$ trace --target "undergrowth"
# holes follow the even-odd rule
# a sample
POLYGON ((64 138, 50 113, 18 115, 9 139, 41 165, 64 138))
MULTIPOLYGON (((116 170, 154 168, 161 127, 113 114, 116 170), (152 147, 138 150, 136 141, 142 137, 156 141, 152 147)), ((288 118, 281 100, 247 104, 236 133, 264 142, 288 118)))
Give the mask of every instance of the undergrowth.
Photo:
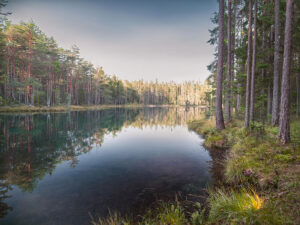
POLYGON ((249 129, 243 128, 243 121, 234 120, 226 126, 225 130, 219 132, 210 126, 205 126, 207 122, 196 121, 189 124, 189 128, 206 137, 205 145, 210 148, 217 147, 226 147, 230 149, 224 162, 225 170, 225 182, 234 189, 230 191, 217 190, 211 192, 208 200, 210 205, 209 220, 216 224, 300 224, 300 124, 300 120, 294 120, 291 124, 291 136, 292 142, 287 145, 282 145, 277 138, 278 128, 264 125, 256 122, 251 124, 249 129), (263 201, 261 208, 258 210, 243 211, 242 214, 238 206, 240 197, 249 195, 249 191, 244 195, 245 189, 252 188, 263 201))

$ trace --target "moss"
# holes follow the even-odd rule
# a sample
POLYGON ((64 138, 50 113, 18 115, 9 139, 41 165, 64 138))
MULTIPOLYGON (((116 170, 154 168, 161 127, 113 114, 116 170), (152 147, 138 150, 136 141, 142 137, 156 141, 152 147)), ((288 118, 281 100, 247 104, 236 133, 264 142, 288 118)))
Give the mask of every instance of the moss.
POLYGON ((274 157, 274 158, 279 161, 282 162, 290 162, 294 160, 294 158, 289 154, 279 154, 274 157))

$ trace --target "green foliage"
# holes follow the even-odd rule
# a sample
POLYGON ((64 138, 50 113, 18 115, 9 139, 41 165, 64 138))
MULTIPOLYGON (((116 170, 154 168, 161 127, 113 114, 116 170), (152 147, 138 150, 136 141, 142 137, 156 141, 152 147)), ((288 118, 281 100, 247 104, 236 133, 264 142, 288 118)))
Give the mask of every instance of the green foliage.
POLYGON ((206 224, 205 208, 202 208, 201 204, 199 203, 194 204, 196 205, 197 209, 196 211, 192 213, 191 217, 192 225, 199 225, 206 224))

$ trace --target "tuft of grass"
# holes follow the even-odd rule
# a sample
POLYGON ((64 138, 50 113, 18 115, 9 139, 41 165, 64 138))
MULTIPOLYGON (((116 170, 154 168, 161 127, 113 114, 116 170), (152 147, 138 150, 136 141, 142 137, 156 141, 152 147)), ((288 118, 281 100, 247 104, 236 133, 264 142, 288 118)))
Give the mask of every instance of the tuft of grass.
POLYGON ((91 224, 94 225, 129 225, 133 223, 128 219, 125 219, 122 217, 117 213, 113 213, 109 212, 109 216, 106 218, 101 218, 99 217, 95 220, 90 214, 91 220, 91 224))
POLYGON ((179 202, 173 203, 175 204, 162 203, 161 206, 154 211, 150 210, 146 215, 139 224, 148 225, 154 224, 171 225, 185 225, 189 223, 188 219, 187 219, 183 208, 180 204, 179 202))
POLYGON ((208 223, 215 224, 282 224, 282 222, 275 212, 273 207, 269 204, 265 204, 263 199, 259 197, 256 192, 243 189, 237 192, 232 190, 228 193, 224 191, 219 189, 219 190, 211 192, 209 197, 210 209, 208 223))
POLYGON ((109 213, 109 216, 106 218, 100 218, 100 217, 96 220, 92 217, 91 223, 94 225, 131 225, 135 224, 140 225, 186 225, 190 223, 185 214, 184 208, 180 204, 177 200, 175 203, 167 203, 161 202, 157 208, 153 209, 149 209, 147 213, 140 217, 139 221, 135 221, 130 219, 125 219, 117 213, 109 213))

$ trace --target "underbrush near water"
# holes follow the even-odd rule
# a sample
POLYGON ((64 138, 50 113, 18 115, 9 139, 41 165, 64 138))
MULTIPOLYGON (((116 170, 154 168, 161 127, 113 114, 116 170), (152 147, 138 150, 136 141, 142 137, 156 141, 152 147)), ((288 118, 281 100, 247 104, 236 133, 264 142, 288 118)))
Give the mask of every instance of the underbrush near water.
POLYGON ((226 185, 230 187, 231 191, 216 190, 210 192, 210 196, 208 200, 210 209, 207 223, 211 222, 215 224, 300 224, 300 124, 299 120, 291 123, 291 131, 292 143, 283 146, 277 139, 278 128, 266 126, 260 123, 252 123, 249 129, 244 129, 242 121, 235 120, 228 124, 225 130, 220 132, 211 127, 206 127, 207 121, 198 121, 189 123, 189 128, 205 136, 206 141, 205 145, 210 148, 225 148, 229 148, 228 154, 224 162, 225 171, 224 173, 226 185), (257 198, 262 199, 260 208, 253 210, 241 210, 241 200, 249 195, 249 191, 244 191, 251 189, 257 193, 257 198))

